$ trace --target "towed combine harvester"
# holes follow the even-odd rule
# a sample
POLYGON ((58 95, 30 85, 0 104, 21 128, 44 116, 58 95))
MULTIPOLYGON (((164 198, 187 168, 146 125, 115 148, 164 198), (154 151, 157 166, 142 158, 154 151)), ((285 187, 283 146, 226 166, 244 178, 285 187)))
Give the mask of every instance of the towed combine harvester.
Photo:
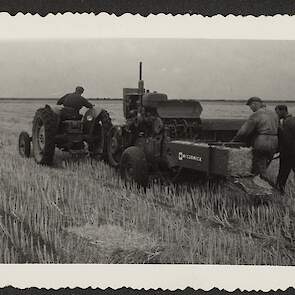
POLYGON ((253 195, 270 195, 272 191, 256 181, 251 173, 252 163, 252 151, 242 143, 236 143, 230 142, 245 120, 241 119, 201 119, 202 107, 198 100, 169 100, 166 94, 145 90, 142 78, 142 63, 140 63, 138 88, 123 88, 123 111, 126 123, 120 126, 113 126, 108 134, 107 153, 108 162, 114 167, 118 167, 123 178, 143 186, 147 186, 151 175, 160 175, 168 178, 174 183, 182 173, 195 174, 195 178, 201 175, 209 177, 220 177, 238 185, 247 193, 253 195))

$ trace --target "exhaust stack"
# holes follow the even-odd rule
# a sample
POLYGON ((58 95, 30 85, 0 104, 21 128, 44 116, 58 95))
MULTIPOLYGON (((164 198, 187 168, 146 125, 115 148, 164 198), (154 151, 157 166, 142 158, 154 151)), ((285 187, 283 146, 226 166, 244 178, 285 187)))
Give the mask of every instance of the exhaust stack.
POLYGON ((140 62, 139 65, 139 79, 138 84, 139 94, 142 95, 143 95, 145 91, 144 90, 144 81, 142 79, 142 62, 140 62))

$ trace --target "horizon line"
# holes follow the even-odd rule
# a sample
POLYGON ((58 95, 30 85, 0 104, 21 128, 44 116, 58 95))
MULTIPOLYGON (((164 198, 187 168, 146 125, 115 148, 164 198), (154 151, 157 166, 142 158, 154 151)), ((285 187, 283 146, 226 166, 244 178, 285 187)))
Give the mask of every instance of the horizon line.
MULTIPOLYGON (((60 98, 50 97, 40 97, 42 98, 34 97, 35 98, 27 97, 0 97, 0 101, 52 101, 57 100, 60 98)), ((205 102, 245 102, 248 100, 246 99, 238 99, 228 98, 230 99, 222 98, 217 98, 219 99, 213 98, 202 98, 198 99, 192 99, 195 100, 205 102)), ((102 98, 96 98, 90 97, 92 98, 87 98, 88 100, 97 101, 121 101, 124 99, 122 98, 117 98, 113 97, 113 98, 108 97, 102 98)), ((268 102, 278 102, 295 103, 295 98, 293 99, 263 99, 263 102, 267 103, 268 102)), ((192 98, 188 98, 186 99, 190 99, 192 98)))

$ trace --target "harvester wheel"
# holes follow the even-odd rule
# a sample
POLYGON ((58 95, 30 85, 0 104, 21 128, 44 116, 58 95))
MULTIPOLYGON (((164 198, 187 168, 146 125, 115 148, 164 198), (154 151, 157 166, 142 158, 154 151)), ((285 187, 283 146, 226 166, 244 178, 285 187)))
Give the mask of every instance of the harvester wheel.
POLYGON ((99 136, 99 140, 96 142, 91 143, 89 146, 90 155, 94 158, 99 159, 107 159, 107 143, 108 135, 113 125, 109 114, 106 110, 102 110, 100 114, 96 120, 92 133, 95 136, 99 136))
POLYGON ((123 152, 120 163, 120 172, 121 176, 125 181, 130 182, 134 182, 139 185, 145 187, 147 186, 148 182, 148 167, 145 155, 143 151, 139 148, 135 146, 131 146, 133 147, 129 147, 123 152))
POLYGON ((122 130, 121 130, 120 126, 113 126, 110 131, 109 134, 107 144, 107 151, 108 161, 111 166, 116 168, 119 167, 121 158, 122 156, 123 149, 122 144, 122 133, 121 135, 122 130))
POLYGON ((23 157, 25 158, 29 158, 30 157, 31 147, 31 139, 28 133, 24 131, 22 131, 19 136, 18 145, 19 154, 23 157))
POLYGON ((57 117, 48 105, 44 108, 38 109, 35 114, 33 122, 32 138, 33 148, 33 153, 35 161, 39 164, 47 165, 51 165, 53 163, 53 159, 55 150, 55 137, 57 129, 57 117))

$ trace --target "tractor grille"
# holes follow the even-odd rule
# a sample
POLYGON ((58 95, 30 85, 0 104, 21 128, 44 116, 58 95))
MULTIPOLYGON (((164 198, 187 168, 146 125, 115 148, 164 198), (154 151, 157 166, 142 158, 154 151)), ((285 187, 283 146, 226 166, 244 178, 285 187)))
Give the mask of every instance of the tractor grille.
POLYGON ((73 133, 77 134, 78 133, 82 133, 83 127, 83 123, 81 121, 75 120, 67 120, 62 122, 62 129, 64 133, 73 133))

